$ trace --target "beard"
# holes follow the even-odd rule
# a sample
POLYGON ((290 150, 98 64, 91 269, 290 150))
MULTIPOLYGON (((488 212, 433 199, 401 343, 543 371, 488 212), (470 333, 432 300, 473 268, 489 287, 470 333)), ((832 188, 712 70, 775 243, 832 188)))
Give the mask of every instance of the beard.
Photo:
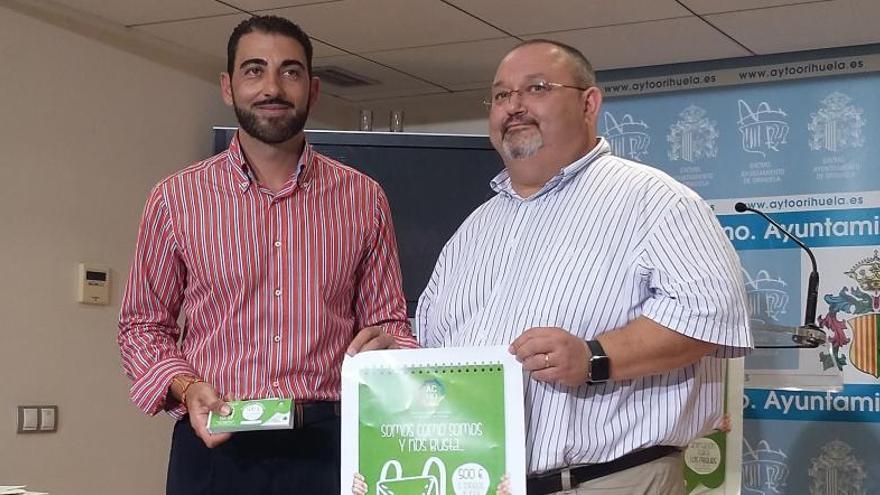
POLYGON ((542 136, 538 129, 533 125, 532 127, 520 128, 510 131, 505 131, 502 140, 502 149, 504 153, 508 158, 518 160, 532 157, 540 150, 544 143, 542 136))
POLYGON ((233 94, 233 107, 238 121, 242 129, 249 135, 258 140, 267 144, 279 144, 289 140, 303 131, 309 112, 308 103, 302 112, 297 111, 295 106, 291 103, 279 98, 263 101, 254 105, 265 104, 287 105, 294 110, 292 113, 275 117, 262 117, 248 108, 238 105, 233 94))

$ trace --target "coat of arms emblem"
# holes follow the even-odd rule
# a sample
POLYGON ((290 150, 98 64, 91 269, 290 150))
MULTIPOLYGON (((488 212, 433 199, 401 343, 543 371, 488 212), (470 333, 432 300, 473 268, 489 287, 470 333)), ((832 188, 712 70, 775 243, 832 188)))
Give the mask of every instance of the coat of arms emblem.
POLYGON ((857 287, 844 287, 836 294, 827 294, 823 297, 829 308, 827 314, 818 318, 819 325, 830 332, 831 354, 825 353, 820 354, 825 369, 835 366, 842 370, 844 365, 848 364, 845 356, 841 355, 840 350, 843 346, 849 344, 849 363, 859 370, 876 378, 880 378, 880 367, 877 362, 880 357, 880 253, 875 249, 873 256, 862 259, 844 274, 856 281, 857 287), (842 319, 841 314, 850 314, 850 318, 842 319), (850 335, 846 332, 848 327, 850 335))
POLYGON ((706 110, 694 105, 689 105, 679 115, 680 119, 671 126, 667 138, 670 145, 668 156, 671 161, 682 160, 691 163, 701 159, 716 157, 718 152, 717 140, 720 135, 716 128, 716 122, 706 117, 706 110))
POLYGON ((816 113, 812 113, 808 129, 811 134, 809 145, 812 150, 817 151, 822 149, 833 152, 845 149, 862 147, 865 141, 862 130, 865 124, 862 109, 851 104, 852 98, 840 92, 834 92, 822 100, 822 105, 816 113))
POLYGON ((851 447, 847 444, 839 440, 833 440, 822 448, 820 455, 812 459, 812 464, 808 471, 810 479, 810 495, 865 495, 866 491, 863 486, 866 475, 863 461, 856 458, 851 447))

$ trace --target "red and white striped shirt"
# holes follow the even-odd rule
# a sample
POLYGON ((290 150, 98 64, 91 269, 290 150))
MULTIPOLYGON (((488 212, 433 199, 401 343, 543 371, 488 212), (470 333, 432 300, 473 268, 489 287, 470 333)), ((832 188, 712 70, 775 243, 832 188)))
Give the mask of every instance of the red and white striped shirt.
POLYGON ((416 346, 407 320, 394 232, 388 202, 380 186, 367 176, 318 153, 306 143, 297 172, 278 194, 264 188, 251 178, 236 135, 227 151, 180 171, 158 184, 148 199, 139 231, 136 251, 121 310, 118 339, 125 373, 134 381, 130 394, 135 404, 150 415, 167 408, 175 418, 185 413, 184 407, 169 399, 168 389, 175 374, 196 374, 214 386, 221 396, 240 398, 285 397, 300 400, 339 400, 341 360, 356 330, 379 324, 403 347, 416 346), (183 338, 177 322, 181 309, 185 317, 183 338))

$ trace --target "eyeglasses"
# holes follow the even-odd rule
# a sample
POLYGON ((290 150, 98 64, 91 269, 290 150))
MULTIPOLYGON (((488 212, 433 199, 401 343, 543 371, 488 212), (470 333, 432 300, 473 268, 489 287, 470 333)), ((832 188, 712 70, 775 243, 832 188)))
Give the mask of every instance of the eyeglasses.
POLYGON ((561 88, 567 88, 582 91, 589 89, 589 87, 583 87, 552 82, 543 81, 539 81, 515 90, 499 90, 491 94, 490 98, 482 100, 483 105, 488 108, 495 106, 500 106, 509 102, 514 94, 518 94, 524 101, 529 101, 541 99, 551 93, 554 89, 561 88))

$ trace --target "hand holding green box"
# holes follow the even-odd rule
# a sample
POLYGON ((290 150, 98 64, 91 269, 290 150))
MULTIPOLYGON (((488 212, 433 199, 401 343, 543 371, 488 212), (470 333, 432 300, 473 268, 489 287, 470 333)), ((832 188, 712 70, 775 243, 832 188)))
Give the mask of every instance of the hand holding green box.
POLYGON ((213 412, 209 413, 207 428, 210 433, 218 433, 273 429, 292 429, 294 425, 294 416, 292 412, 292 401, 288 399, 259 399, 257 400, 232 401, 228 402, 233 412, 227 416, 222 416, 213 412))

